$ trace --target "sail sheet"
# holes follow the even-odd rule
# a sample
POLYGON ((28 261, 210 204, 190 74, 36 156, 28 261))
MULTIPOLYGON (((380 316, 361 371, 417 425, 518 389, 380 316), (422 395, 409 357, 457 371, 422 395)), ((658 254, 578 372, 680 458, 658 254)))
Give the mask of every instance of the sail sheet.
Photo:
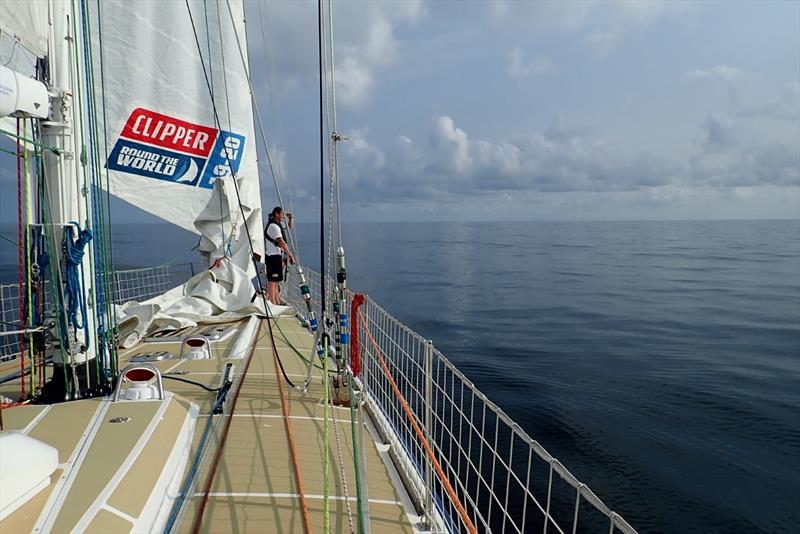
POLYGON ((49 27, 48 18, 48 2, 44 0, 3 0, 0 4, 0 34, 6 34, 38 57, 44 57, 47 51, 49 27))
POLYGON ((244 229, 246 221, 256 253, 263 254, 261 207, 251 100, 246 73, 246 48, 242 0, 216 1, 108 0, 93 6, 89 21, 97 21, 92 28, 92 69, 99 115, 105 114, 103 140, 111 193, 152 214, 202 236, 200 248, 211 261, 223 255, 242 256, 249 247, 244 229), (245 62, 240 55, 240 43, 245 62))

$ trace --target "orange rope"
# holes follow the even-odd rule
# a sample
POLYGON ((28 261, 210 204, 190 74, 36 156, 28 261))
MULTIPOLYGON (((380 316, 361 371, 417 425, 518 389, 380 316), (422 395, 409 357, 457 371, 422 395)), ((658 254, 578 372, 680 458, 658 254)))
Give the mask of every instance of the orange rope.
MULTIPOLYGON (((302 478, 299 466, 297 462, 297 455, 293 433, 289 418, 288 410, 283 385, 283 380, 279 373, 278 353, 273 339, 273 353, 275 361, 275 369, 281 400, 282 411, 295 475, 298 491, 300 498, 304 529, 306 534, 311 534, 312 532, 309 516, 309 511, 304 492, 302 478)), ((268 321, 269 329, 272 334, 271 325, 268 321)))
MULTIPOLYGON (((198 534, 209 495, 210 489, 216 473, 226 441, 233 418, 234 411, 251 362, 257 345, 262 325, 260 323, 255 335, 255 340, 251 349, 244 368, 241 374, 240 385, 236 390, 233 398, 231 402, 231 407, 225 423, 223 434, 219 442, 209 474, 206 480, 202 498, 192 526, 191 534, 198 534)), ((208 417, 214 417, 210 413, 208 417)))
POLYGON ((401 403, 402 407, 436 472, 453 504, 455 505, 459 515, 470 533, 477 534, 477 530, 472 522, 449 481, 441 466, 435 457, 432 449, 424 435, 399 388, 394 380, 377 344, 370 331, 366 326, 367 322, 363 312, 359 312, 365 326, 364 329, 372 344, 375 350, 376 355, 391 386, 395 394, 401 403))

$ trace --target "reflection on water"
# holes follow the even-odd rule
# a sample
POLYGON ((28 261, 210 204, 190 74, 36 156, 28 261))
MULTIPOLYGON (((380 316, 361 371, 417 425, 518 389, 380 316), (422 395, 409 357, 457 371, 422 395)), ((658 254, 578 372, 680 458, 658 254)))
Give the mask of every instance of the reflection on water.
MULTIPOLYGON (((388 311, 435 343, 475 384, 616 511, 642 532, 797 532, 800 528, 800 357, 800 223, 785 221, 733 222, 492 223, 470 224, 414 223, 344 225, 349 287, 369 294, 388 311)), ((162 227, 144 236, 138 227, 115 228, 115 262, 126 267, 152 265, 189 253, 197 240, 184 231, 162 227)), ((303 262, 318 271, 318 228, 298 224, 303 262)), ((8 281, 16 276, 16 250, 0 242, 1 278, 8 281)))

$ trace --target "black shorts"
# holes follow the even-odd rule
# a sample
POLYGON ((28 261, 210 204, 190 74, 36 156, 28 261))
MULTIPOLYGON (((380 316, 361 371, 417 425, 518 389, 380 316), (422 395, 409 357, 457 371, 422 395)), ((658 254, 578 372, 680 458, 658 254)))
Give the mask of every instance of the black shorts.
POLYGON ((273 282, 279 282, 283 281, 283 259, 282 255, 270 255, 266 257, 267 280, 273 282))

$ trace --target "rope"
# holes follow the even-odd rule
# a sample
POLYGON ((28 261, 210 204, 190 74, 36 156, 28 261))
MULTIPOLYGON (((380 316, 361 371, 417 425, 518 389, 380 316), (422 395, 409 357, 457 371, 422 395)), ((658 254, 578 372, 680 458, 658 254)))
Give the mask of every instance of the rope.
POLYGON ((390 385, 413 429, 424 449, 426 454, 442 484, 444 489, 451 501, 455 506, 458 513, 468 532, 472 534, 477 534, 477 530, 438 461, 430 445, 394 379, 384 359, 380 349, 367 326, 367 322, 363 312, 359 312, 365 325, 364 329, 375 351, 375 354, 390 385))
POLYGON ((324 358, 323 365, 324 369, 323 380, 323 389, 324 387, 323 400, 324 404, 323 413, 324 424, 323 425, 323 456, 322 460, 323 478, 323 533, 328 534, 330 531, 329 493, 328 466, 328 452, 329 448, 328 439, 328 413, 329 393, 328 360, 328 339, 326 336, 323 342, 324 348, 324 358))
MULTIPOLYGON (((62 362, 67 362, 66 348, 70 346, 70 340, 68 340, 67 317, 64 302, 64 295, 62 290, 63 284, 61 268, 57 268, 56 261, 48 262, 51 280, 55 283, 48 285, 54 294, 53 298, 55 302, 58 318, 56 322, 56 327, 59 339, 59 353, 62 362)), ((40 177, 40 190, 43 194, 42 204, 44 208, 41 212, 44 228, 52 228, 48 234, 50 239, 45 239, 45 246, 48 256, 56 258, 55 252, 58 248, 56 240, 54 227, 47 225, 53 220, 49 192, 45 185, 46 175, 42 166, 40 177)), ((61 365, 67 395, 71 394, 72 386, 67 373, 67 365, 61 365)))
MULTIPOLYGON (((25 304, 28 327, 33 327, 32 288, 32 270, 30 254, 31 250, 30 235, 30 221, 32 220, 31 209, 31 197, 30 178, 28 166, 28 155, 27 151, 22 151, 23 157, 23 169, 25 189, 25 232, 24 237, 25 247, 26 287, 27 291, 25 304)), ((35 393, 35 386, 36 370, 32 348, 32 343, 28 351, 31 366, 30 387, 31 394, 35 393)), ((27 123, 23 118, 23 135, 27 137, 27 123)))
MULTIPOLYGON (((278 173, 276 173, 268 143, 267 143, 264 129, 258 106, 254 96, 254 92, 249 70, 234 21, 232 9, 230 5, 230 1, 226 0, 227 7, 238 49, 240 58, 247 82, 251 97, 252 106, 259 129, 260 136, 264 145, 265 153, 267 157, 268 164, 274 183, 279 206, 285 207, 278 182, 278 173)), ((299 257, 293 234, 293 229, 288 232, 290 248, 294 251, 299 263, 299 257)))
MULTIPOLYGON (((67 267, 67 279, 66 283, 67 301, 67 315, 69 322, 76 330, 88 328, 85 293, 83 291, 83 273, 82 262, 86 245, 92 238, 92 232, 88 229, 81 230, 80 225, 74 221, 69 224, 76 226, 78 237, 73 241, 68 230, 65 236, 67 267), (80 266, 81 280, 77 279, 80 266), (80 311, 81 321, 78 320, 78 311, 80 311)), ((88 348, 89 341, 88 333, 85 342, 88 348)))
MULTIPOLYGON (((93 247, 93 255, 89 260, 95 283, 91 289, 94 291, 96 305, 93 311, 96 319, 96 331, 98 342, 95 370, 96 383, 101 385, 101 362, 103 367, 103 375, 107 373, 106 356, 107 344, 105 340, 110 319, 106 304, 106 298, 108 291, 104 244, 105 240, 102 195, 98 193, 97 177, 100 167, 96 113, 98 108, 95 101, 96 95, 94 83, 94 74, 89 12, 86 0, 81 0, 81 5, 84 54, 85 79, 87 99, 87 122, 89 137, 88 147, 89 159, 88 175, 90 179, 89 189, 91 193, 91 221, 97 238, 93 247)), ((86 181, 86 168, 84 168, 84 180, 86 181)), ((89 201, 87 197, 87 211, 89 211, 89 201)))
POLYGON ((17 247, 19 246, 19 243, 8 237, 0 233, 0 239, 2 239, 17 247))
MULTIPOLYGON (((203 492, 203 496, 192 526, 192 533, 196 534, 199 530, 208 497, 211 487, 226 441, 233 417, 229 415, 226 419, 225 428, 215 454, 214 461, 210 470, 203 492)), ((240 387, 237 388, 228 413, 233 414, 238 400, 240 391, 250 365, 259 337, 261 329, 261 325, 259 322, 259 327, 256 333, 255 339, 240 379, 240 387)), ((211 412, 212 414, 225 397, 220 397, 211 412)), ((169 530, 164 531, 169 533, 169 530)))
MULTIPOLYGON (((102 166, 105 170, 106 186, 105 185, 106 207, 104 214, 108 221, 108 228, 102 233, 105 237, 104 248, 107 242, 107 255, 110 266, 110 277, 106 277, 107 293, 113 296, 112 286, 116 271, 114 266, 113 247, 113 232, 111 224, 110 191, 110 174, 107 166, 102 166)), ((102 6, 100 0, 96 1, 98 15, 97 20, 98 45, 100 53, 100 67, 101 105, 103 112, 103 153, 108 155, 108 133, 106 113, 105 91, 104 50, 102 38, 103 34, 102 27, 102 6)), ((109 343, 111 353, 109 356, 112 375, 116 375, 118 367, 118 353, 116 343, 109 343)), ((109 310, 111 329, 107 334, 111 335, 113 340, 113 334, 117 328, 116 315, 109 310)))
POLYGON ((352 372, 348 378, 348 384, 350 400, 351 434, 353 446, 353 451, 355 478, 356 485, 357 505, 357 510, 359 521, 359 533, 364 534, 365 530, 363 508, 362 484, 361 479, 359 461, 359 457, 358 440, 356 434, 356 425, 360 423, 354 405, 353 377, 352 372))
MULTIPOLYGON (((18 222, 18 271, 19 277, 18 296, 20 304, 24 302, 23 293, 24 276, 23 271, 23 248, 24 244, 22 232, 23 219, 22 208, 22 183, 21 160, 21 148, 19 143, 17 143, 17 152, 16 156, 17 170, 17 200, 18 222)), ((25 351, 26 347, 24 334, 20 334, 20 369, 24 374, 25 364, 25 351)), ((21 399, 25 399, 26 393, 25 380, 21 380, 21 399)), ((20 324, 24 324, 24 306, 20 305, 20 324)), ((20 123, 20 119, 16 119, 17 137, 19 137, 20 123)))
POLYGON ((30 144, 36 147, 45 149, 50 151, 57 155, 61 154, 60 153, 60 149, 56 147, 45 145, 36 141, 32 139, 27 138, 19 134, 0 129, 0 133, 15 139, 18 141, 22 141, 27 144, 30 144))
MULTIPOLYGON (((351 534, 355 533, 349 495, 349 491, 347 483, 346 471, 343 469, 344 463, 340 438, 338 421, 334 413, 333 420, 334 435, 336 440, 337 454, 339 462, 342 486, 344 494, 348 518, 349 529, 351 534)), ((351 412, 352 410, 352 401, 351 403, 351 412)), ((355 448, 355 439, 353 442, 355 448)), ((358 472, 356 469, 356 475, 358 472)))
MULTIPOLYGON (((294 437, 289 417, 283 384, 276 368, 276 374, 281 402, 281 407, 293 466, 298 492, 300 498, 301 510, 303 520, 304 532, 308 534, 312 533, 308 508, 303 487, 302 476, 300 470, 294 437)), ((280 363, 277 353, 277 349, 273 342, 273 354, 276 362, 280 363)))

